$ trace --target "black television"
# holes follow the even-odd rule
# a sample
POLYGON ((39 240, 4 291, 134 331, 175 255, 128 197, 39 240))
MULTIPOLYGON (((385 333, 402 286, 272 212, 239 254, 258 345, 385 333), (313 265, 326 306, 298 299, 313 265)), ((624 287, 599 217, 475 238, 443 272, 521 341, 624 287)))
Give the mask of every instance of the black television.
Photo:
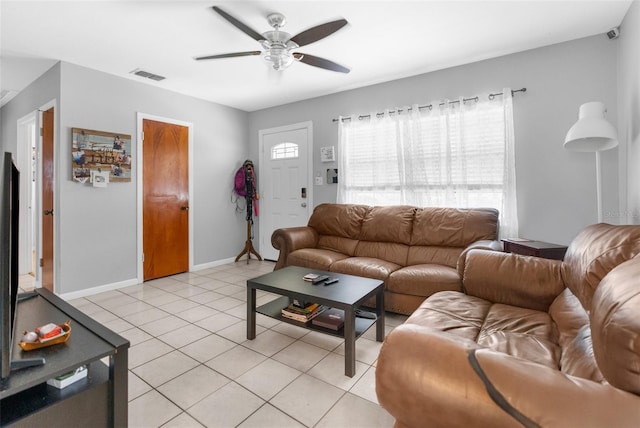
POLYGON ((27 367, 45 363, 42 358, 37 359, 12 361, 12 354, 18 298, 18 287, 19 283, 18 270, 19 202, 19 171, 13 161, 11 153, 5 152, 0 171, 1 187, 0 204, 0 310, 1 314, 0 335, 1 354, 0 363, 0 374, 3 381, 8 378, 12 369, 27 367))

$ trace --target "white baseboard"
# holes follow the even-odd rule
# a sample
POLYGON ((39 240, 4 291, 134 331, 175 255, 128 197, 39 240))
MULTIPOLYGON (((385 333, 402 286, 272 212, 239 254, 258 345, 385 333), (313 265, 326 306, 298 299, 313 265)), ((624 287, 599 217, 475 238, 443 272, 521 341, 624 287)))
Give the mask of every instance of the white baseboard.
POLYGON ((136 278, 115 283, 103 285, 77 291, 61 294, 58 296, 64 300, 71 300, 97 294, 104 292, 118 289, 138 284, 139 283, 136 278))
POLYGON ((193 266, 192 271, 194 272, 210 268, 216 267, 222 265, 231 263, 235 261, 235 258, 231 257, 233 258, 224 259, 206 263, 193 266))
MULTIPOLYGON (((66 293, 58 295, 64 300, 71 300, 97 294, 104 292, 118 289, 138 284, 140 283, 136 278, 115 283, 98 286, 73 292, 66 293)), ((236 258, 229 258, 211 262, 192 266, 194 267, 190 270, 194 272, 234 262, 236 258)))

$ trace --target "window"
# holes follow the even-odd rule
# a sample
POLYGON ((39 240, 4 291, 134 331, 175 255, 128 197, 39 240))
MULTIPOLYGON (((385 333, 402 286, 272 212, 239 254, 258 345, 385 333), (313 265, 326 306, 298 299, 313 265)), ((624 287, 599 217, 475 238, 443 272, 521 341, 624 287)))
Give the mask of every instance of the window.
MULTIPOLYGON (((517 214, 515 210, 515 181, 511 103, 511 96, 505 96, 503 101, 464 101, 433 103, 431 108, 404 108, 400 113, 371 114, 369 119, 340 121, 340 154, 339 159, 342 178, 338 188, 338 202, 374 205, 406 205, 467 208, 492 207, 500 211, 501 232, 517 237, 517 214)), ((505 94, 511 95, 510 89, 505 89, 505 94)))
POLYGON ((298 158, 298 144, 293 143, 289 142, 285 142, 279 144, 272 147, 271 152, 271 160, 283 159, 298 158))

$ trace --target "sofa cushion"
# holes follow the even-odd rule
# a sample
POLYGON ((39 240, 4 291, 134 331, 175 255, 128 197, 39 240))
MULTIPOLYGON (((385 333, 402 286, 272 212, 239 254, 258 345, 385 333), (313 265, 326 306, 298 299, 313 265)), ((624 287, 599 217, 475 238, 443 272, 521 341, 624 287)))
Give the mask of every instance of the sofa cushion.
POLYGON ((289 261, 290 265, 322 270, 329 270, 330 266, 336 261, 346 259, 348 256, 334 251, 321 249, 302 249, 291 252, 289 255, 289 261))
POLYGON ((384 260, 367 257, 350 257, 334 262, 330 267, 330 271, 340 273, 376 279, 385 280, 394 271, 400 268, 401 266, 384 260))
POLYGON ((439 264, 454 268, 456 268, 460 256, 464 250, 464 247, 420 246, 409 246, 406 264, 407 266, 419 264, 439 264))
POLYGON ((625 226, 617 226, 601 223, 585 228, 573 239, 565 255, 562 272, 563 279, 566 285, 578 298, 588 312, 591 308, 591 300, 596 288, 604 276, 618 265, 640 254, 640 227, 631 225, 625 226))
POLYGON ((588 315, 577 298, 569 289, 565 289, 555 300, 549 308, 549 313, 558 328, 558 342, 562 350, 560 362, 560 370, 566 374, 599 382, 603 381, 603 376, 598 367, 594 356, 588 315))
POLYGON ((464 247, 478 240, 491 240, 496 239, 498 226, 498 211, 490 208, 482 209, 468 209, 436 208, 431 207, 418 209, 415 214, 414 225, 410 245, 443 246, 464 247))
POLYGON ((476 341, 485 318, 492 304, 486 300, 470 296, 466 296, 461 293, 452 291, 442 291, 434 294, 425 300, 404 323, 409 325, 413 324, 432 328, 474 341, 476 341))
POLYGON ((400 266, 405 266, 407 261, 408 246, 400 243, 386 242, 376 242, 360 241, 357 246, 354 255, 360 257, 374 258, 388 261, 400 266))
POLYGON ((613 386, 635 394, 640 394, 640 256, 620 265, 611 271, 602 281, 593 297, 593 304, 590 316, 592 337, 595 356, 597 363, 608 382, 613 386))
POLYGON ((316 230, 319 235, 325 235, 336 236, 359 240, 363 219, 370 208, 364 205, 342 204, 320 204, 314 209, 313 213, 308 222, 308 226, 316 230))
POLYGON ((554 323, 548 313, 515 306, 494 303, 488 312, 478 336, 477 342, 480 346, 527 360, 539 363, 558 370, 561 353, 554 323))
POLYGON ((539 363, 557 369, 561 354, 553 321, 547 313, 539 311, 502 304, 496 304, 480 298, 453 291, 442 291, 434 294, 425 300, 421 306, 410 316, 406 323, 426 326, 473 340, 480 346, 486 348, 539 363))
POLYGON ((386 282, 386 290, 394 292, 404 294, 427 297, 439 291, 451 290, 452 291, 461 291, 462 285, 460 278, 456 270, 450 267, 436 264, 423 264, 404 267, 392 273, 386 282))
POLYGON ((416 211, 416 207, 406 206, 382 206, 371 208, 363 218, 360 239, 362 241, 380 242, 399 243, 409 245, 412 233, 414 217, 416 211))
POLYGON ((321 235, 318 240, 317 248, 330 250, 350 256, 355 255, 355 251, 359 241, 352 239, 338 236, 326 235, 321 235))

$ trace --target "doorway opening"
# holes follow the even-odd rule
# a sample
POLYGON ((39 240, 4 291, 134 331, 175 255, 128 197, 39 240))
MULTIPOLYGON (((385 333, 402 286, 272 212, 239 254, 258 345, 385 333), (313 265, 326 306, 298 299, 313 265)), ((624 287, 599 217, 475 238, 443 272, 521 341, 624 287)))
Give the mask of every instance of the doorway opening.
POLYGON ((36 112, 33 112, 17 121, 17 144, 16 161, 21 172, 20 179, 20 205, 19 209, 20 215, 19 242, 19 276, 29 275, 35 279, 36 273, 37 226, 38 222, 35 215, 36 195, 37 152, 36 147, 37 143, 36 136, 36 112))

